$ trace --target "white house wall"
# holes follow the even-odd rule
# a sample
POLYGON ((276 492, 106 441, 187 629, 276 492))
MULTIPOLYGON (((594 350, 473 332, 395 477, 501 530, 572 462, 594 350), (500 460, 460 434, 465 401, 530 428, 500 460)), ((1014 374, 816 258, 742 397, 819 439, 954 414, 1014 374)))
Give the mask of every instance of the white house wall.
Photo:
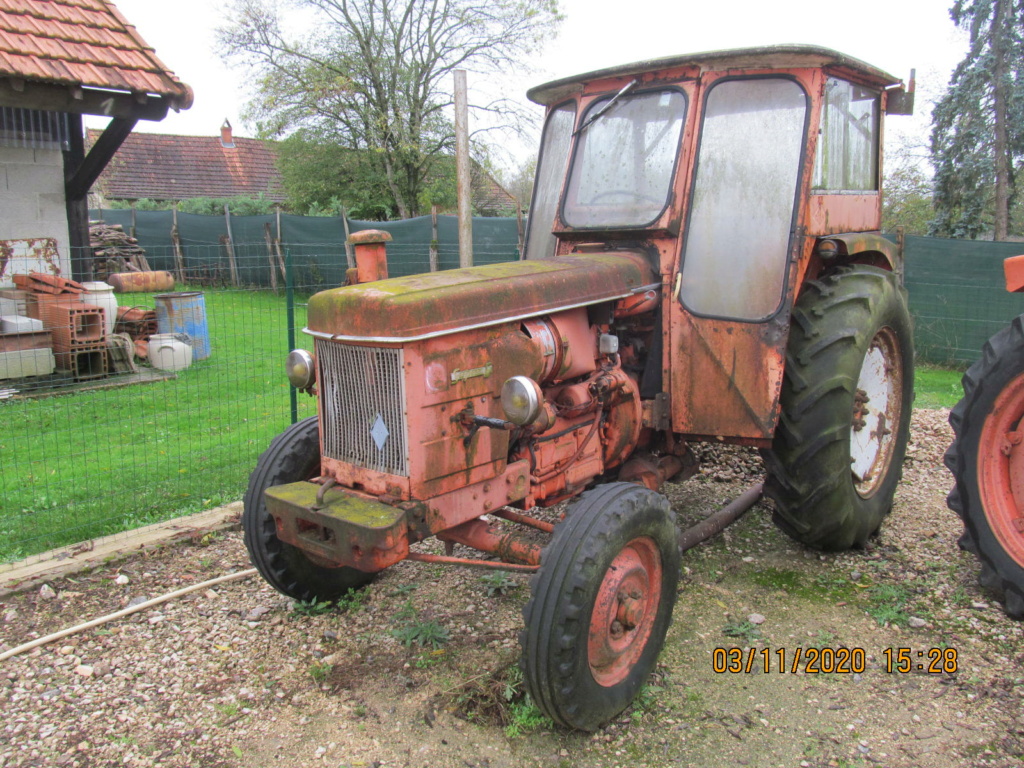
POLYGON ((0 146, 0 241, 51 238, 56 241, 62 274, 70 277, 71 273, 68 246, 69 235, 64 187, 63 157, 60 149, 38 149, 0 146))

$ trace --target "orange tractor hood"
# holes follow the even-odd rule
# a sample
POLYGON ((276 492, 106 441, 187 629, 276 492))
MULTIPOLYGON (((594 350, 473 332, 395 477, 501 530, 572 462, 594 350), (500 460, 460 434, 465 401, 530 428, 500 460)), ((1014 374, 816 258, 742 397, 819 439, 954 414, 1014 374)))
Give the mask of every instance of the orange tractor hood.
POLYGON ((541 260, 519 261, 396 278, 319 292, 308 301, 308 331, 316 336, 344 340, 397 343, 544 314, 630 296, 640 288, 658 281, 654 273, 639 253, 609 253, 559 256, 541 260))

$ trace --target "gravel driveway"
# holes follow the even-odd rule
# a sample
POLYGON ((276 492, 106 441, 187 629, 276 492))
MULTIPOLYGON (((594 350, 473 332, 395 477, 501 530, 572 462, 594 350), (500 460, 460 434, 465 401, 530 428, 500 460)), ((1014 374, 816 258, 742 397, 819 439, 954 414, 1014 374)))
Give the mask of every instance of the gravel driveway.
MULTIPOLYGON (((514 699, 521 608, 529 593, 525 575, 483 581, 480 573, 406 562, 393 567, 345 606, 297 606, 254 577, 199 591, 0 663, 0 696, 5 717, 0 736, 0 766, 408 766, 419 767, 744 765, 751 766, 1020 766, 1024 745, 1021 624, 1008 620, 976 584, 976 564, 955 546, 960 526, 943 502, 951 482, 940 461, 951 436, 944 411, 918 410, 896 509, 870 550, 825 556, 794 544, 774 529, 765 501, 724 534, 686 554, 675 619, 658 670, 634 707, 596 735, 565 733, 536 722, 501 698, 514 699), (865 649, 866 669, 858 674, 763 671, 717 674, 712 664, 716 648, 758 653, 842 647, 865 649), (889 674, 884 669, 886 648, 957 650, 957 672, 889 674)), ((4 599, 0 606, 0 650, 192 584, 250 567, 238 531, 228 531, 111 564, 4 599)), ((740 493, 761 471, 755 453, 713 446, 706 449, 702 474, 668 493, 682 524, 692 524, 740 493)))

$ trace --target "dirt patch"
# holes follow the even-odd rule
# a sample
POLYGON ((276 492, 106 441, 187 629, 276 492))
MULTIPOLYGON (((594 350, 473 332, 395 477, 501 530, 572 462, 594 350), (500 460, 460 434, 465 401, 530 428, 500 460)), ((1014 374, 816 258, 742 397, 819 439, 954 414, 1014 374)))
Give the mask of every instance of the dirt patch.
MULTIPOLYGON (((943 503, 951 482, 940 461, 950 436, 943 411, 918 411, 896 510, 869 551, 824 556, 795 544, 775 530, 765 501, 721 536, 687 553, 673 625, 659 667, 633 707, 595 735, 569 733, 544 726, 522 706, 514 670, 527 576, 484 579, 480 573, 405 562, 389 570, 359 596, 331 610, 295 605, 255 578, 204 590, 1 663, 0 689, 5 718, 0 734, 0 764, 11 766, 374 766, 601 766, 725 765, 768 766, 1019 766, 1024 749, 1021 698, 1022 632, 976 584, 977 564, 955 547, 960 525, 943 503), (863 650, 863 668, 814 674, 806 670, 807 657, 841 648, 863 650), (885 671, 900 647, 910 649, 907 672, 885 671), (956 672, 926 673, 935 656, 948 663, 956 650, 956 672), (742 659, 740 671, 715 672, 716 659, 742 659)), ((0 605, 0 649, 223 573, 249 567, 238 532, 226 532, 49 583, 49 588, 6 597, 0 605)), ((697 521, 743 491, 757 465, 750 452, 714 448, 701 476, 669 490, 682 526, 697 521)))

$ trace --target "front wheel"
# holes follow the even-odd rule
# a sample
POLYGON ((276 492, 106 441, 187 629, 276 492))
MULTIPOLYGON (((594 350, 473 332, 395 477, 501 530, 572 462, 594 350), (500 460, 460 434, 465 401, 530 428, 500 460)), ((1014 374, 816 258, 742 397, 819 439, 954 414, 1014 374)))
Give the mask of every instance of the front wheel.
POLYGON ((1014 618, 1024 618, 1024 438, 1024 318, 1019 317, 985 343, 982 359, 971 366, 963 378, 964 396, 949 415, 956 438, 944 457, 946 465, 954 475, 955 486, 948 499, 948 505, 962 517, 965 529, 960 546, 977 554, 981 564, 981 584, 995 592, 1004 602, 1007 614, 1014 618))
POLYGON ((841 550, 864 545, 891 509, 909 437, 913 383, 913 345, 911 324, 905 296, 893 273, 866 265, 845 266, 808 284, 794 308, 780 403, 781 415, 771 449, 763 452, 768 472, 765 493, 776 503, 775 521, 784 532, 804 544, 826 550, 841 550))
POLYGON ((317 417, 311 417, 294 424, 276 437, 258 460, 256 468, 251 475, 245 496, 242 520, 244 541, 252 563, 268 583, 281 593, 298 600, 334 600, 372 580, 373 575, 348 567, 333 568, 313 562, 303 551, 277 538, 275 521, 266 506, 264 491, 273 486, 312 479, 320 473, 320 449, 317 417))
POLYGON ((570 508, 545 550, 524 615, 527 626, 522 636, 524 677, 527 690, 539 708, 556 722, 578 730, 593 731, 629 706, 652 670, 663 645, 675 601, 680 561, 674 517, 667 500, 657 493, 631 483, 612 483, 587 492, 570 508))

